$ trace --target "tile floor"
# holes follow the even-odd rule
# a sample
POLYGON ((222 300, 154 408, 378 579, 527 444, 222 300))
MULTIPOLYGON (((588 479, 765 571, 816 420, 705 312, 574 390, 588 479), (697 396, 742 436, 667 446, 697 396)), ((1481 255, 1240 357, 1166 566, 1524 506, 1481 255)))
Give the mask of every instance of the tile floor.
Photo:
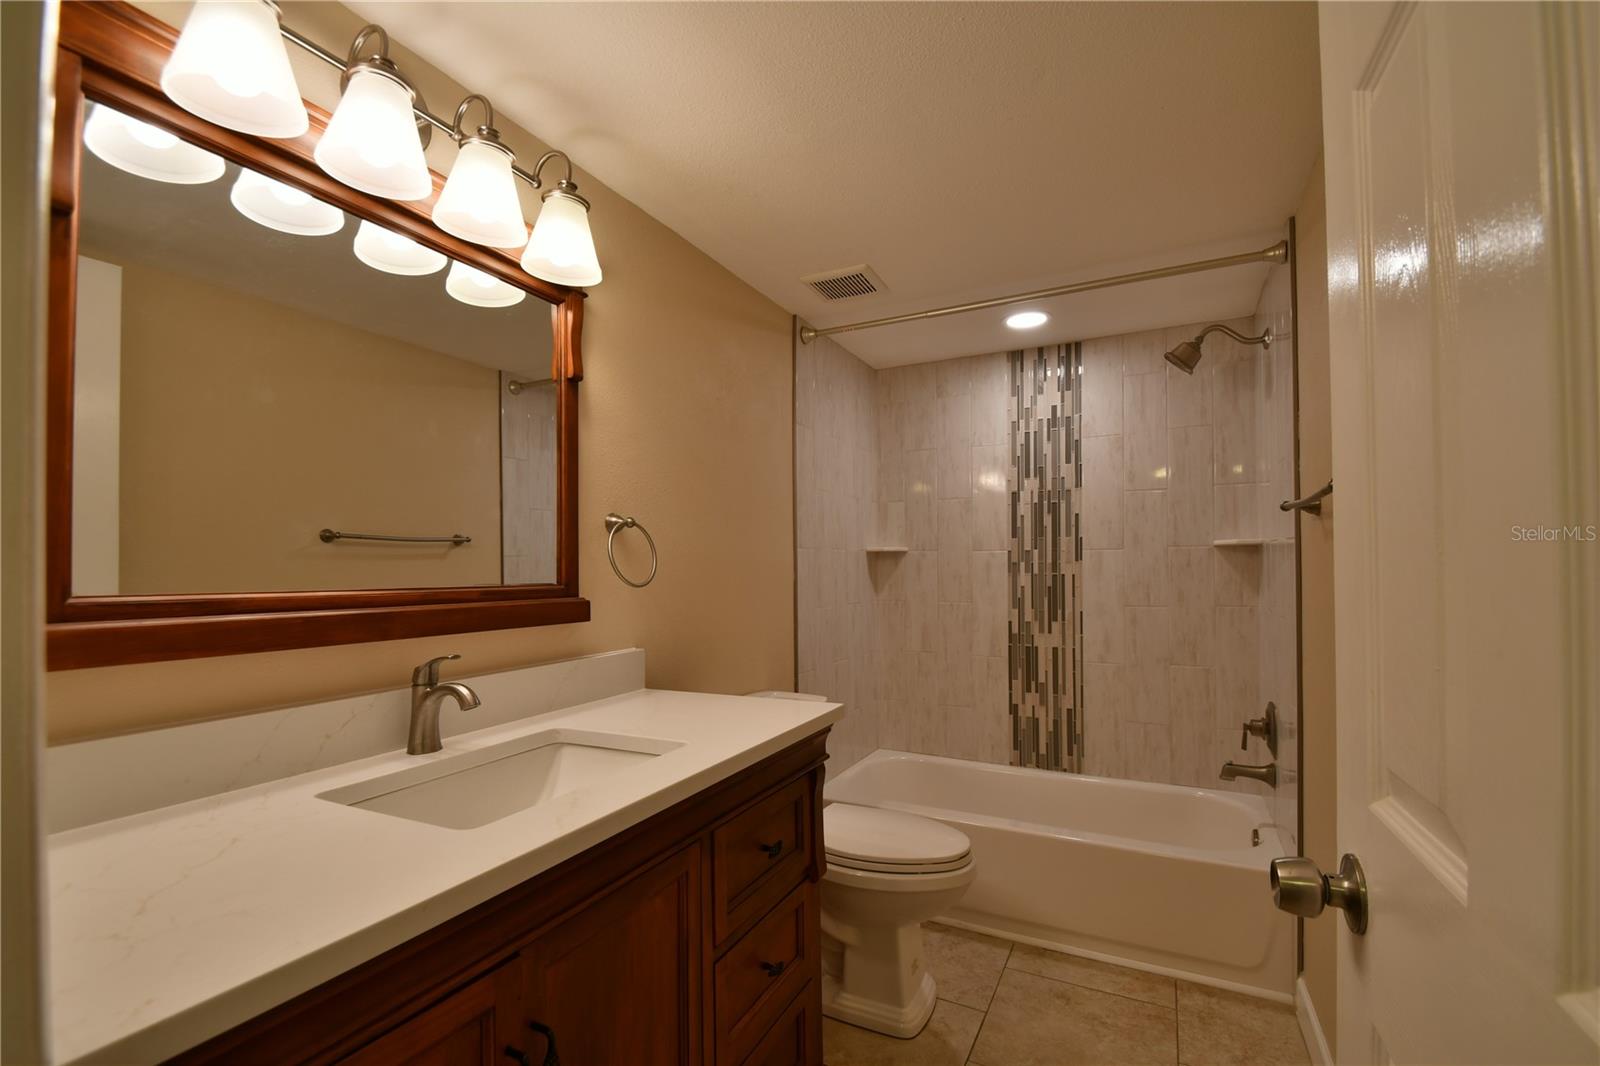
POLYGON ((926 961, 938 984, 939 1000, 928 1026, 912 1040, 898 1040, 829 1019, 823 1020, 825 1066, 1145 1066, 1301 1066, 1309 1062, 1292 1007, 931 923, 924 926, 926 961))

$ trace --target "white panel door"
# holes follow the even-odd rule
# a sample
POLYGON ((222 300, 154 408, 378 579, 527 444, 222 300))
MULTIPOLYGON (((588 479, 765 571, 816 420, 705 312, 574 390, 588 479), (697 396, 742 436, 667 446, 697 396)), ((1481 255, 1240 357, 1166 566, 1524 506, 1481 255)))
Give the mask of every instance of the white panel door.
POLYGON ((1346 1062, 1555 1063, 1599 1061, 1600 882, 1597 878, 1597 661, 1600 657, 1596 311, 1597 56, 1600 12, 1594 4, 1383 3, 1321 5, 1321 34, 1328 215, 1336 535, 1335 552, 1340 845, 1361 859, 1370 889, 1370 927, 1362 938, 1340 929, 1338 1051, 1346 1062))

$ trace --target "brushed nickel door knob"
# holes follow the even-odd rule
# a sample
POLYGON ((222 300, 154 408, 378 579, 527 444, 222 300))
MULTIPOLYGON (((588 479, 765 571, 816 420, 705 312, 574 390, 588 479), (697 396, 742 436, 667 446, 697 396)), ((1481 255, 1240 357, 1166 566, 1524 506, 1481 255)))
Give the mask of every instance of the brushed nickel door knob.
POLYGON ((1342 857, 1338 874, 1331 876, 1324 875, 1313 861, 1304 857, 1283 857, 1272 860, 1269 872, 1274 901, 1278 908, 1304 918, 1315 918, 1328 906, 1343 909, 1348 927, 1356 935, 1363 935, 1367 928, 1368 898, 1364 874, 1358 859, 1349 852, 1342 857))

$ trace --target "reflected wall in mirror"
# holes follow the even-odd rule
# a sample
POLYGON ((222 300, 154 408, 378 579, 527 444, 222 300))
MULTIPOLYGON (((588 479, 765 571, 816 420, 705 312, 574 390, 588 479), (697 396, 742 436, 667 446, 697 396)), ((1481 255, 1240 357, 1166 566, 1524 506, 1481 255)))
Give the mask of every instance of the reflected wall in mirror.
POLYGON ((161 595, 541 584, 557 581, 558 383, 552 380, 552 313, 546 300, 324 201, 98 103, 89 103, 80 175, 73 419, 71 592, 74 596, 161 595), (325 532, 444 539, 411 541, 329 537, 325 532))

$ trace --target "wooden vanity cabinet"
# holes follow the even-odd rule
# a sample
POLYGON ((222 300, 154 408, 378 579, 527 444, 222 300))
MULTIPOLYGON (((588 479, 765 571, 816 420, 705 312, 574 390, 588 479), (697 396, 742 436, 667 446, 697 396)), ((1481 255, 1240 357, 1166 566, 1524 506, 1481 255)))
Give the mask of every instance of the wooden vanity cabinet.
POLYGON ((377 957, 170 1060, 179 1063, 465 1066, 547 1066, 815 1066, 821 1062, 820 831, 823 731, 377 957))
MULTIPOLYGON (((684 849, 547 931, 525 948, 520 959, 529 1020, 554 1033, 562 1063, 643 1063, 683 1066, 699 1062, 702 1033, 697 1009, 701 946, 701 850, 697 844, 684 849)), ((530 1029, 526 1043, 532 1063, 542 1062, 548 1042, 530 1029)))

